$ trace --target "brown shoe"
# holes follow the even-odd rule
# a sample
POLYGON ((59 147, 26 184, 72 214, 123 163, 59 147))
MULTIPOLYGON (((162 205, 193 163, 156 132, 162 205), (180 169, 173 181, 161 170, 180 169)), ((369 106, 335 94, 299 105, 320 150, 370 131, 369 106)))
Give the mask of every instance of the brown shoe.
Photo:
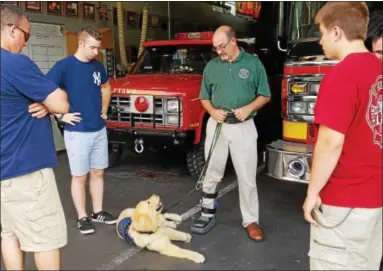
POLYGON ((259 226, 255 223, 251 223, 253 224, 250 224, 246 227, 249 237, 253 240, 258 242, 263 241, 264 237, 263 233, 259 226))

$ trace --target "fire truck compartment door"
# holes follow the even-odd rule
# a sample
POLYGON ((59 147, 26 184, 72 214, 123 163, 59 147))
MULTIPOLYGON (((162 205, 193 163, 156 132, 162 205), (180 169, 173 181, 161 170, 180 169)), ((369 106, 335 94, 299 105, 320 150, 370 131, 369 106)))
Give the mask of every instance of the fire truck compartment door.
POLYGON ((283 136, 284 138, 297 139, 306 140, 307 138, 307 130, 308 128, 307 123, 301 122, 295 122, 287 121, 283 121, 283 136))

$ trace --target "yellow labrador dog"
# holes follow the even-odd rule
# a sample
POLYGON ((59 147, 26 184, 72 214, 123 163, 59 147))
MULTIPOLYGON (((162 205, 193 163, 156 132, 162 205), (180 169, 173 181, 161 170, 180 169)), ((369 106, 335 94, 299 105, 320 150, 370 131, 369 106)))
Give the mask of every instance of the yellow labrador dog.
POLYGON ((152 195, 149 199, 139 202, 135 208, 129 208, 122 211, 119 216, 116 225, 117 234, 120 238, 125 239, 123 234, 127 234, 128 238, 134 242, 134 244, 141 248, 146 248, 152 251, 158 252, 161 254, 173 257, 189 259, 197 263, 202 263, 205 261, 205 257, 199 253, 176 246, 170 241, 177 241, 190 242, 192 238, 190 234, 176 230, 177 225, 182 222, 182 218, 179 215, 167 213, 163 214, 161 213, 163 206, 160 200, 160 197, 156 195, 152 195), (122 229, 121 226, 126 219, 131 220, 130 226, 122 229), (126 230, 127 232, 121 232, 126 230))

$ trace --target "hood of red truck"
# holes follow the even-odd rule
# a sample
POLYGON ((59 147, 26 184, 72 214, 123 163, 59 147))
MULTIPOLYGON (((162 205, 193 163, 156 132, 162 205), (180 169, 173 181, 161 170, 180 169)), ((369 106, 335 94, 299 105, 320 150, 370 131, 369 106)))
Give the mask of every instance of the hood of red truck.
POLYGON ((123 78, 115 79, 111 80, 112 93, 117 94, 127 94, 141 92, 154 92, 158 95, 174 94, 195 96, 199 94, 202 77, 202 75, 190 74, 178 74, 174 75, 156 74, 147 74, 143 75, 128 75, 123 78))

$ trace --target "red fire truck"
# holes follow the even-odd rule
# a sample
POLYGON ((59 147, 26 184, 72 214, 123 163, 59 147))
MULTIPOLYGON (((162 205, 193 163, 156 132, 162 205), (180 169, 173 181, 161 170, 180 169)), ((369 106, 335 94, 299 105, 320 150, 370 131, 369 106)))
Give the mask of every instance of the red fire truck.
MULTIPOLYGON (((107 128, 108 132, 110 166, 114 166, 121 156, 124 144, 133 147, 134 152, 139 154, 148 149, 178 148, 186 153, 186 161, 190 176, 198 177, 205 163, 204 154, 204 131, 208 115, 202 107, 199 98, 199 94, 203 71, 208 61, 217 56, 212 49, 212 32, 195 32, 193 33, 177 33, 175 40, 155 41, 150 41, 143 43, 144 51, 137 61, 130 74, 124 77, 111 80, 112 92, 112 98, 108 114, 107 128)), ((249 51, 249 45, 239 41, 240 46, 249 51)))
MULTIPOLYGON (((326 2, 320 1, 318 2, 280 2, 279 11, 278 35, 280 39, 278 43, 279 49, 286 52, 286 57, 284 64, 281 88, 282 134, 282 138, 274 141, 266 146, 266 174, 279 180, 303 183, 308 183, 309 179, 312 160, 312 142, 317 135, 317 127, 313 125, 314 109, 320 83, 325 73, 338 62, 326 59, 319 43, 320 35, 318 26, 314 24, 315 15, 326 2), (281 48, 281 42, 285 44, 285 49, 281 48)), ((382 4, 377 2, 369 2, 370 15, 382 11, 382 4)), ((371 16, 369 25, 377 29, 377 24, 381 26, 381 16, 371 16)))

